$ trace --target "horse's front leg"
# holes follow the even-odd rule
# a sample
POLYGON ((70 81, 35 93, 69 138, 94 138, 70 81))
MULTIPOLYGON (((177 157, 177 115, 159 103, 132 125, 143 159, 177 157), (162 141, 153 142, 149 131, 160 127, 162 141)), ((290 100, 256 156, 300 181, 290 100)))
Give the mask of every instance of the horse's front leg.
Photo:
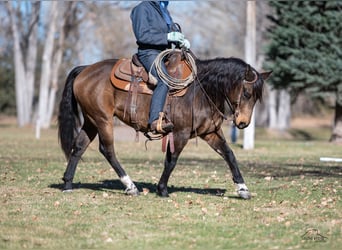
POLYGON ((169 197, 168 191, 167 189, 167 185, 170 176, 175 167, 178 160, 179 156, 187 142, 187 140, 179 138, 178 137, 175 133, 174 141, 175 147, 175 152, 173 153, 170 152, 170 143, 168 144, 167 151, 164 163, 164 169, 160 179, 157 186, 157 194, 162 197, 169 197))
POLYGON ((244 199, 250 199, 251 195, 245 183, 238 166, 235 155, 228 145, 225 139, 221 128, 219 131, 209 134, 206 135, 202 137, 216 152, 222 156, 227 163, 230 169, 233 176, 233 180, 237 187, 237 191, 239 196, 244 199))

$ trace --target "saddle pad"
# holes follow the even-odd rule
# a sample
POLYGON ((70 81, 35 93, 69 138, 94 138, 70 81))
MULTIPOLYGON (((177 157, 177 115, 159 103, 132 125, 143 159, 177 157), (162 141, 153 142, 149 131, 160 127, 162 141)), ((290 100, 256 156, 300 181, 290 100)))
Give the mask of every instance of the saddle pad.
MULTIPOLYGON (((126 58, 122 58, 114 65, 111 71, 110 78, 111 81, 113 85, 117 88, 125 91, 129 91, 131 82, 133 79, 133 77, 131 73, 127 68, 127 64, 131 64, 131 59, 126 58), (122 68, 122 64, 126 64, 123 66, 122 68)), ((146 78, 145 80, 143 76, 143 81, 140 81, 139 84, 138 93, 152 95, 155 86, 150 84, 146 83, 146 78)), ((178 66, 182 67, 182 74, 184 78, 190 74, 191 73, 191 69, 189 67, 186 63, 182 63, 178 66)), ((181 90, 173 91, 169 92, 170 96, 183 96, 186 92, 188 88, 188 87, 185 88, 181 90)))
MULTIPOLYGON (((117 88, 125 91, 129 91, 130 87, 130 84, 134 77, 130 74, 126 74, 127 72, 124 74, 118 74, 119 69, 118 69, 122 63, 130 63, 131 60, 126 58, 122 58, 115 64, 111 71, 110 78, 111 81, 113 85, 117 88)), ((145 81, 140 81, 139 84, 138 92, 141 93, 146 94, 150 94, 150 96, 153 92, 153 87, 155 86, 147 85, 145 81)))
POLYGON ((148 80, 148 75, 146 71, 143 67, 140 67, 133 64, 131 59, 125 59, 123 58, 121 63, 118 66, 114 73, 117 77, 123 80, 130 81, 131 81, 133 75, 135 76, 139 76, 143 78, 143 81, 147 82, 149 79, 148 80))

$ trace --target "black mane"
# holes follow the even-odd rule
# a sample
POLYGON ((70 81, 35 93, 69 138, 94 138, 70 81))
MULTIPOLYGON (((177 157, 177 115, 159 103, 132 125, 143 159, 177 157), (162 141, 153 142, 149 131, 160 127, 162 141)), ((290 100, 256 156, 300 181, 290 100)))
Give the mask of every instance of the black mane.
MULTIPOLYGON (((247 63, 242 60, 238 58, 231 57, 229 58, 218 58, 206 60, 196 60, 198 78, 210 96, 217 95, 217 93, 221 93, 225 94, 238 85, 242 83, 245 78, 246 71, 247 67, 247 63)), ((258 75, 258 79, 256 83, 254 83, 254 89, 253 93, 256 100, 261 100, 263 91, 263 80, 260 75, 257 71, 255 71, 258 75)))

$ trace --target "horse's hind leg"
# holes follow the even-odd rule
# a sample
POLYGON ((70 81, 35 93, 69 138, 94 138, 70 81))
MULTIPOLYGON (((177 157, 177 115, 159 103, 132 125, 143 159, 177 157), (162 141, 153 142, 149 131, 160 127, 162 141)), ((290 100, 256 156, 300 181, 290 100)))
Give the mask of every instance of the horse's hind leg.
POLYGON ((90 143, 95 137, 97 133, 97 131, 95 127, 94 127, 89 123, 85 122, 81 130, 75 139, 74 145, 67 166, 66 170, 64 174, 63 180, 65 184, 63 191, 67 192, 72 190, 72 183, 75 173, 77 165, 82 155, 83 154, 90 143))
POLYGON ((108 161, 119 177, 121 181, 125 186, 126 187, 125 192, 126 194, 136 196, 134 195, 139 195, 139 192, 135 185, 117 160, 114 149, 113 134, 113 125, 112 118, 110 123, 109 121, 99 128, 99 139, 100 143, 99 148, 100 151, 105 157, 108 161))
POLYGON ((239 169, 238 166, 235 156, 233 152, 229 147, 224 137, 222 130, 220 130, 215 133, 208 134, 204 136, 203 137, 203 138, 216 152, 222 156, 227 163, 230 169, 233 176, 233 180, 234 182, 237 186, 237 191, 239 196, 244 199, 250 199, 251 195, 246 185, 239 169))

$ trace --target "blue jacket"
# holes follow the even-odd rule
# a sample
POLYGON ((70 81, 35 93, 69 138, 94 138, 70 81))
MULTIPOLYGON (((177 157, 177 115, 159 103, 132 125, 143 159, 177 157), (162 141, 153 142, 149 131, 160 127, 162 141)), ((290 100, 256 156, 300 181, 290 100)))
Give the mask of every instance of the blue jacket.
POLYGON ((133 31, 135 35, 139 48, 143 49, 148 48, 162 50, 171 47, 167 39, 167 35, 170 31, 168 26, 162 15, 159 5, 159 1, 143 1, 135 7, 133 9, 130 16, 131 18, 133 31))

